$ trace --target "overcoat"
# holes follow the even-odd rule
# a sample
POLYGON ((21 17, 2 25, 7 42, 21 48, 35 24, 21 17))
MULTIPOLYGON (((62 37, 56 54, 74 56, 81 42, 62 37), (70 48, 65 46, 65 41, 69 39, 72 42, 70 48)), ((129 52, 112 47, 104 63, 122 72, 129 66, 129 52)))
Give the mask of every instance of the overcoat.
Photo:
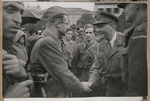
POLYGON ((127 94, 129 96, 146 96, 147 94, 147 20, 146 16, 135 21, 124 33, 126 36, 126 44, 125 46, 126 50, 124 51, 122 60, 123 62, 122 67, 125 72, 124 73, 123 79, 126 84, 128 85, 128 89, 127 94))

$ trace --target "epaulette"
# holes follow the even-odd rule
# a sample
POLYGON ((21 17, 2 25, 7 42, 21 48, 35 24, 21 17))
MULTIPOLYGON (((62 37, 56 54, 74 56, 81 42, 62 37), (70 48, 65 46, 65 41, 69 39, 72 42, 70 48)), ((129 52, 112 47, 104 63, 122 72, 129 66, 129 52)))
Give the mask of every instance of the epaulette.
POLYGON ((116 33, 119 35, 125 37, 124 33, 118 32, 116 33))

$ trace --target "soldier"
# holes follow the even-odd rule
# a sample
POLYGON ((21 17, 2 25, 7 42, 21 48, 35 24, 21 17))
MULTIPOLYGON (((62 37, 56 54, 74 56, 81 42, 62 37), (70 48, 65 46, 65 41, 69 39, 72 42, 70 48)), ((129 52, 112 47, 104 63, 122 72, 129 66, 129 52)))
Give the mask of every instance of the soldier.
MULTIPOLYGON (((90 91, 89 84, 90 83, 81 83, 72 73, 68 68, 68 65, 66 61, 65 62, 65 57, 63 52, 62 50, 61 39, 64 35, 65 36, 67 28, 69 27, 69 20, 68 15, 65 9, 61 7, 57 6, 54 6, 47 9, 44 14, 43 17, 46 23, 46 28, 43 32, 42 34, 43 38, 39 39, 34 46, 32 51, 31 54, 31 59, 30 63, 31 73, 37 75, 42 75, 46 73, 48 73, 49 74, 48 81, 44 86, 44 88, 46 92, 47 97, 70 97, 70 92, 78 93, 79 94, 90 91)), ((37 90, 40 85, 36 85, 36 89, 34 90, 37 90)))
POLYGON ((19 30, 22 19, 21 20, 21 15, 23 11, 23 7, 24 7, 23 3, 18 1, 4 1, 3 4, 3 45, 2 60, 3 70, 2 68, 3 74, 3 97, 9 98, 22 97, 28 97, 30 96, 30 92, 31 90, 29 86, 34 84, 32 80, 27 80, 29 79, 29 75, 26 72, 24 68, 25 64, 25 62, 21 60, 16 57, 16 52, 14 48, 13 49, 14 42, 15 41, 13 41, 18 30, 19 30))
POLYGON ((99 86, 104 86, 103 93, 104 96, 121 96, 125 95, 125 86, 122 80, 122 73, 120 65, 120 61, 122 52, 122 49, 124 45, 124 37, 122 33, 116 31, 116 25, 118 21, 117 17, 109 13, 105 12, 98 11, 95 16, 95 17, 97 21, 94 23, 95 27, 95 33, 99 34, 99 36, 104 40, 100 42, 98 47, 97 50, 97 51, 94 64, 92 66, 90 72, 90 76, 89 81, 93 83, 91 87, 93 89, 99 86))
POLYGON ((83 42, 84 36, 84 29, 82 28, 81 27, 76 35, 76 39, 75 40, 76 44, 79 44, 83 42))
POLYGON ((73 36, 73 42, 74 40, 77 44, 79 42, 76 42, 76 40, 78 33, 79 28, 78 27, 76 24, 73 24, 70 26, 73 30, 73 34, 72 38, 73 36))
POLYGON ((19 30, 18 31, 15 37, 15 42, 14 46, 13 46, 17 53, 16 56, 19 58, 17 59, 21 59, 25 61, 26 63, 28 59, 27 52, 25 44, 26 39, 26 35, 23 31, 19 30))
POLYGON ((124 31, 124 33, 126 36, 125 43, 125 47, 126 51, 124 51, 123 58, 123 64, 124 62, 123 68, 125 72, 124 73, 124 77, 123 79, 128 86, 127 96, 147 96, 147 58, 146 60, 147 54, 147 50, 146 46, 147 38, 147 4, 145 3, 121 3, 117 5, 119 6, 117 7, 125 9, 124 10, 123 12, 125 16, 126 21, 132 23, 132 24, 128 29, 124 31))
POLYGON ((88 81, 89 77, 89 70, 92 64, 92 57, 87 57, 89 53, 90 52, 86 52, 86 51, 89 47, 95 43, 95 39, 94 30, 93 26, 90 24, 86 24, 84 28, 85 36, 84 42, 81 43, 77 45, 77 48, 73 57, 72 62, 72 70, 78 78, 82 81, 88 81))
POLYGON ((74 54, 77 46, 75 41, 72 40, 72 35, 73 33, 71 28, 68 28, 65 36, 63 39, 63 44, 64 42, 63 47, 63 51, 66 57, 66 60, 68 64, 70 70, 71 68, 71 62, 74 54))

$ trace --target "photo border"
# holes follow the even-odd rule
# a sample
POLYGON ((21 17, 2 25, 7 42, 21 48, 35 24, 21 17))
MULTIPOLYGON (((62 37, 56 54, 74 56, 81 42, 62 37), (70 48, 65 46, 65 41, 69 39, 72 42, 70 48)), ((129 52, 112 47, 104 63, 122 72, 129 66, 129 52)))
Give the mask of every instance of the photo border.
MULTIPOLYGON (((67 101, 65 100, 69 101, 71 100, 80 101, 78 100, 84 101, 82 100, 86 101, 90 101, 92 100, 97 101, 101 100, 102 101, 110 101, 112 99, 114 101, 120 101, 116 99, 119 97, 92 97, 87 98, 89 97, 83 98, 43 98, 45 99, 41 98, 20 98, 22 99, 18 98, 5 98, 5 100, 2 96, 2 54, 0 56, 0 65, 1 63, 0 72, 0 81, 1 79, 0 84, 0 101, 42 101, 40 100, 45 101, 67 101)), ((147 101, 150 101, 150 78, 149 80, 150 76, 150 51, 149 53, 150 49, 150 34, 148 32, 150 32, 150 21, 149 23, 150 15, 150 0, 144 1, 136 1, 132 2, 127 0, 125 1, 112 0, 108 0, 106 1, 99 1, 102 3, 147 3, 148 10, 147 11, 147 17, 148 15, 147 19, 148 23, 146 24, 148 24, 147 28, 147 62, 148 72, 147 70, 148 74, 148 92, 147 101)), ((91 1, 87 0, 51 0, 49 1, 45 1, 48 2, 56 2, 54 1, 59 2, 94 2, 94 0, 89 0, 91 1)), ((40 2, 36 0, 0 0, 0 15, 2 15, 2 2, 5 1, 16 1, 33 2, 40 2)), ((0 48, 1 54, 2 52, 2 16, 0 16, 0 34, 1 32, 0 37, 0 48)), ((134 99, 134 97, 121 97, 128 100, 125 101, 130 101, 127 99, 134 99)))

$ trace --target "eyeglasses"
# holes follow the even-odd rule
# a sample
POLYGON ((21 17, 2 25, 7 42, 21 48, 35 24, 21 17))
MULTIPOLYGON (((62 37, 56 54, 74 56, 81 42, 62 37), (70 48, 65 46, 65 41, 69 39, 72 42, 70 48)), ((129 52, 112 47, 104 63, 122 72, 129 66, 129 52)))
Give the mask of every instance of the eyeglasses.
POLYGON ((104 33, 105 32, 99 31, 95 31, 95 35, 103 35, 104 33))
POLYGON ((70 24, 70 22, 60 22, 60 23, 64 24, 63 23, 67 25, 68 27, 70 24))

